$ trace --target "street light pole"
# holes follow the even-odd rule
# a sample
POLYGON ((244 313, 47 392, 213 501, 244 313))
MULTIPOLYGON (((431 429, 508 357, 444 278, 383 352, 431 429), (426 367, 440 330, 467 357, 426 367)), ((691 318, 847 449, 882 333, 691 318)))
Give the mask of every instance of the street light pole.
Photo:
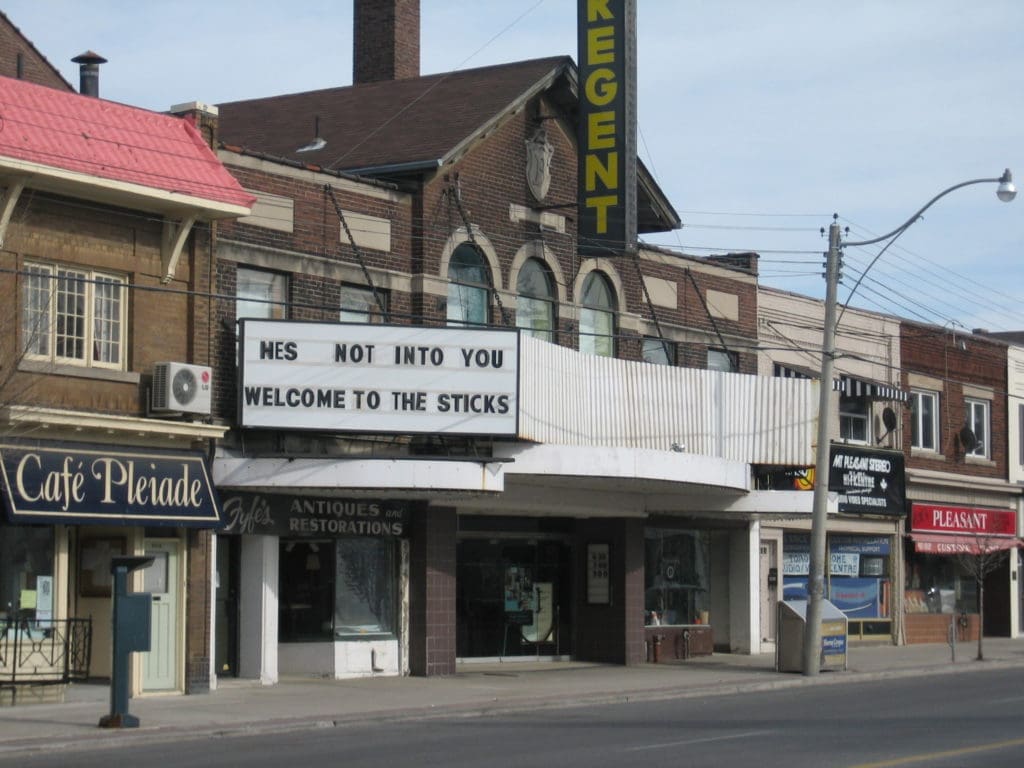
MULTIPOLYGON (((814 481, 809 572, 807 588, 808 594, 802 663, 802 673, 806 676, 816 676, 820 670, 822 647, 821 625, 825 580, 828 483, 830 467, 830 424, 833 371, 836 354, 835 347, 838 285, 843 247, 865 246, 897 238, 920 218, 923 213, 944 196, 965 186, 984 183, 998 183, 997 196, 1002 202, 1011 202, 1016 195, 1011 172, 1007 168, 1001 177, 969 180, 949 187, 936 195, 901 225, 887 234, 864 241, 843 242, 836 214, 829 228, 829 246, 826 255, 826 294, 825 298, 822 352, 819 383, 819 399, 816 454, 814 481)), ((861 275, 850 294, 851 298, 864 276, 877 260, 877 255, 861 275)))

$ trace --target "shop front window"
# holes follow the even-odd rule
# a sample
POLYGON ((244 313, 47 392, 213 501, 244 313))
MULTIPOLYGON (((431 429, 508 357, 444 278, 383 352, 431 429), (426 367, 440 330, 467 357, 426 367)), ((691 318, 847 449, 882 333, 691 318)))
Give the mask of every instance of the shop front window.
MULTIPOLYGON (((827 598, 853 622, 863 622, 865 635, 890 632, 889 624, 872 621, 878 619, 888 619, 892 616, 891 550, 890 537, 882 535, 831 534, 828 538, 827 598)), ((786 600, 806 600, 810 560, 810 536, 802 533, 786 533, 783 542, 783 595, 786 600)), ((862 631, 859 625, 850 631, 862 631)))
POLYGON ((957 557, 924 555, 908 552, 907 585, 905 600, 907 613, 934 613, 953 614, 978 612, 977 582, 975 578, 957 557))
POLYGON ((29 620, 44 620, 53 618, 54 533, 51 527, 40 527, 26 526, 12 527, 0 525, 0 621, 29 620))
POLYGON ((349 639, 372 635, 392 635, 395 631, 395 576, 397 569, 393 542, 385 539, 339 539, 336 543, 337 560, 334 609, 334 636, 339 639, 349 639))
POLYGON ((645 532, 645 623, 649 625, 681 625, 705 623, 709 610, 709 544, 706 532, 702 531, 647 528, 645 532))
POLYGON ((282 642, 324 642, 336 639, 375 639, 394 636, 396 628, 397 566, 397 542, 391 539, 360 538, 333 540, 292 539, 280 541, 279 637, 282 642))

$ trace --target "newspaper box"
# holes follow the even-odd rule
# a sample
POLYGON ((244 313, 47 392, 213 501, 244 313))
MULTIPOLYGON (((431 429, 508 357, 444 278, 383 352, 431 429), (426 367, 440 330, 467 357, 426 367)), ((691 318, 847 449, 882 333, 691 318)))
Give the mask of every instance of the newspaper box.
MULTIPOLYGON (((807 616, 807 601, 803 600, 781 601, 778 605, 778 626, 776 650, 776 670, 782 672, 801 672, 803 668, 803 654, 807 616)), ((848 621, 846 615, 830 601, 822 600, 820 670, 847 668, 847 653, 848 621)))

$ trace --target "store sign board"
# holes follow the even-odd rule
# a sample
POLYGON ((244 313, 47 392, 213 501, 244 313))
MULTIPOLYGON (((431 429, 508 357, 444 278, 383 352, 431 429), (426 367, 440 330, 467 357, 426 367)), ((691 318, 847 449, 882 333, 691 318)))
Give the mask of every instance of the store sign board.
POLYGON ((848 553, 831 551, 829 556, 830 560, 830 575, 854 577, 859 576, 860 568, 860 555, 855 553, 848 553))
POLYGON ((637 91, 636 0, 578 0, 579 121, 578 146, 578 217, 577 250, 585 256, 613 256, 637 247, 637 91))
POLYGON ((518 389, 519 331, 503 329, 437 328, 367 324, 319 323, 244 319, 240 322, 239 421, 243 427, 316 430, 321 432, 418 433, 515 436, 518 431, 518 389))
POLYGON ((801 575, 805 576, 809 573, 810 561, 810 555, 808 551, 800 552, 792 552, 784 551, 783 556, 783 575, 801 575))
POLYGON ((863 555, 889 555, 891 550, 891 537, 885 536, 829 534, 828 539, 829 551, 834 552, 856 553, 863 555))
POLYGON ((1017 531, 1015 510, 966 507, 916 502, 911 505, 911 531, 919 531, 980 536, 1016 536, 1017 531))
POLYGON ((407 502, 391 500, 357 499, 281 494, 267 494, 244 491, 223 491, 222 496, 224 527, 220 534, 252 534, 285 537, 401 537, 408 535, 409 511, 407 502))
POLYGON ((0 444, 0 466, 4 499, 8 518, 12 523, 93 524, 200 527, 217 527, 220 523, 219 501, 208 474, 205 456, 197 453, 156 450, 128 450, 106 445, 20 441, 11 440, 0 444))
POLYGON ((839 513, 902 516, 905 509, 905 483, 904 458, 902 453, 841 444, 832 444, 830 452, 829 492, 838 493, 838 509, 839 513))

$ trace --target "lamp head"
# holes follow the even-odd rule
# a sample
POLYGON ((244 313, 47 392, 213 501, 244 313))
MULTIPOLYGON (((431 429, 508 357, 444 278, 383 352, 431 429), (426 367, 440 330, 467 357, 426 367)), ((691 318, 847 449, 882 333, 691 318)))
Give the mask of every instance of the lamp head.
POLYGON ((999 180, 999 185, 997 189, 997 195, 1000 200, 1004 202, 1010 202, 1015 198, 1017 190, 1012 180, 1012 172, 1007 168, 999 180))

